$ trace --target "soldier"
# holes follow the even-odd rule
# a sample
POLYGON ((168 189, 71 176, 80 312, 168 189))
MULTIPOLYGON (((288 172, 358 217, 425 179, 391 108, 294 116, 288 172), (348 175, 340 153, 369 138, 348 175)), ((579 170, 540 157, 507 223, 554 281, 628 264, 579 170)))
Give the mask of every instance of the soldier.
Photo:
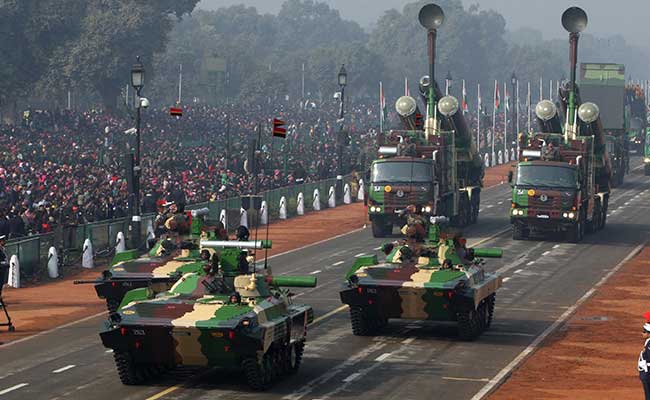
POLYGON ((214 230, 215 235, 217 240, 229 240, 228 233, 224 226, 224 224, 220 221, 219 221, 216 226, 214 230))
POLYGON ((638 363, 638 368, 640 379, 642 383, 646 400, 650 400, 650 373, 649 369, 650 355, 650 321, 650 311, 643 314, 647 322, 643 326, 643 332, 644 344, 639 356, 638 363))
POLYGON ((406 236, 415 240, 418 242, 423 242, 426 235, 426 225, 427 221, 423 216, 417 213, 417 209, 415 205, 410 205, 406 207, 407 217, 407 225, 403 228, 403 232, 406 236))
POLYGON ((5 246, 6 240, 6 235, 0 235, 0 280, 0 294, 1 292, 1 287, 6 281, 7 274, 9 267, 9 258, 6 252, 5 246))

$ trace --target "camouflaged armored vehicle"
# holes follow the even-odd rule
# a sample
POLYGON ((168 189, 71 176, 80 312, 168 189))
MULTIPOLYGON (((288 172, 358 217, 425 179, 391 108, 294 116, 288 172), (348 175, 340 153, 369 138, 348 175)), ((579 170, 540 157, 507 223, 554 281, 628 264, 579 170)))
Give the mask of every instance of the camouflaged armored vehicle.
POLYGON ((497 258, 502 256, 502 249, 466 248, 464 239, 441 232, 440 224, 448 221, 443 217, 432 217, 425 228, 426 236, 420 237, 421 226, 416 229, 412 225, 402 231, 410 236, 405 240, 384 245, 384 251, 387 255, 385 262, 378 262, 376 255, 359 257, 347 274, 344 287, 340 294, 342 302, 349 305, 352 330, 355 335, 373 335, 386 325, 389 319, 401 319, 443 321, 457 321, 460 336, 464 340, 473 340, 489 327, 493 318, 496 290, 503 284, 500 276, 484 272, 481 258, 497 258))
MULTIPOLYGON (((294 304, 286 287, 315 287, 316 277, 273 276, 267 271, 255 272, 253 263, 250 271, 222 264, 212 267, 208 273, 187 273, 166 292, 156 294, 146 287, 128 292, 116 313, 111 314, 100 335, 104 345, 114 350, 115 363, 121 381, 126 385, 139 384, 162 370, 179 365, 217 367, 243 370, 250 387, 259 390, 265 389, 278 378, 295 372, 301 364, 308 325, 314 320, 311 306, 294 304)), ((262 248, 261 242, 216 242, 202 243, 203 247, 222 247, 236 246, 262 248)))
POLYGON ((215 256, 214 250, 202 251, 199 245, 200 239, 213 239, 218 235, 214 232, 205 231, 205 223, 203 217, 208 214, 208 208, 168 216, 164 218, 163 225, 170 227, 165 229, 160 238, 145 257, 138 257, 138 251, 134 250, 118 253, 114 256, 109 269, 103 271, 101 277, 95 280, 86 281, 76 280, 74 284, 93 284, 99 298, 106 299, 108 312, 115 312, 125 294, 130 290, 142 287, 149 287, 157 292, 168 290, 184 273, 193 272, 199 272, 207 260, 215 256))

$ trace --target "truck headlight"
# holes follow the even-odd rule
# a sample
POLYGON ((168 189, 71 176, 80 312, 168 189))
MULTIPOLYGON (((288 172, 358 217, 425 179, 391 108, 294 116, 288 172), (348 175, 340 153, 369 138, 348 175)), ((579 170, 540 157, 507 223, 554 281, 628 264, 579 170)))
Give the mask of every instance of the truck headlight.
POLYGON ((569 219, 573 219, 575 216, 576 215, 572 212, 569 212, 568 215, 569 219))
POLYGON ((563 218, 568 218, 568 213, 565 212, 562 214, 563 218))
POLYGON ((433 210, 432 209, 431 206, 424 206, 426 207, 422 207, 422 212, 429 213, 433 210))
POLYGON ((645 162, 643 163, 650 163, 650 157, 644 157, 643 161, 645 162))

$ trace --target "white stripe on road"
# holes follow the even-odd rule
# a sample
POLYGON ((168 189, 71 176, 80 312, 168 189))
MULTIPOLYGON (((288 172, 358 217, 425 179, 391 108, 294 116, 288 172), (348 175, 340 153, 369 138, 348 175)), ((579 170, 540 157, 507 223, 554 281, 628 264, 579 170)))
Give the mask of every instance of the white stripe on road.
POLYGON ((510 280, 512 278, 510 277, 507 277, 503 278, 502 282, 504 282, 504 283, 510 280))
POLYGON ((323 271, 319 270, 316 270, 311 272, 309 273, 313 275, 314 275, 319 273, 323 271))
POLYGON ((362 375, 359 373, 354 373, 350 375, 343 380, 345 382, 349 382, 353 381, 362 375))
POLYGON ((353 257, 359 257, 364 256, 367 254, 365 253, 360 253, 358 254, 357 254, 353 257))
POLYGON ((523 272, 523 269, 518 269, 513 272, 516 273, 514 274, 519 273, 523 272))
POLYGON ((334 263, 333 262, 332 266, 337 266, 345 263, 343 262, 345 261, 339 261, 334 263))
POLYGON ((77 366, 75 365, 71 364, 73 365, 68 365, 66 366, 52 371, 52 373, 57 374, 66 371, 75 367, 77 366))
POLYGON ((391 356, 391 353, 385 353, 375 359, 375 361, 381 362, 385 360, 386 359, 391 356))
POLYGON ((546 251, 542 253, 542 256, 545 256, 549 254, 550 252, 551 251, 546 251))
POLYGON ((531 261, 526 264, 528 266, 535 264, 535 261, 531 261))
POLYGON ((489 382, 489 379, 487 378, 472 378, 454 377, 442 377, 443 380, 463 381, 483 382, 489 382))
POLYGON ((408 344, 412 343, 415 339, 416 338, 409 338, 402 341, 403 344, 408 344))
POLYGON ((377 246, 379 247, 375 247, 373 250, 377 251, 382 249, 382 246, 377 246))
POLYGON ((557 244, 553 246, 553 249, 556 249, 560 247, 560 244, 557 244))
POLYGON ((28 383, 22 383, 0 391, 0 395, 3 395, 11 392, 17 390, 26 386, 28 386, 28 383))

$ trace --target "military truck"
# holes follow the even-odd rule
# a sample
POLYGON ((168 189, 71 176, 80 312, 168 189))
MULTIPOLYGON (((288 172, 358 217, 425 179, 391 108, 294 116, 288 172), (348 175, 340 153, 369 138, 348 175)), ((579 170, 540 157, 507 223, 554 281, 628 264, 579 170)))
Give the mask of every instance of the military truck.
POLYGON ((420 93, 427 112, 426 116, 421 114, 417 100, 409 96, 398 98, 396 108, 404 126, 404 130, 393 130, 387 133, 381 132, 378 136, 378 159, 372 162, 369 182, 368 211, 374 237, 384 237, 392 232, 394 225, 402 226, 404 219, 395 212, 411 204, 432 215, 443 215, 449 217, 453 225, 462 226, 475 223, 478 217, 481 189, 484 172, 483 163, 477 149, 474 137, 465 120, 462 112, 458 112, 459 104, 457 99, 452 96, 443 96, 434 79, 436 31, 444 19, 442 13, 438 21, 421 14, 421 24, 428 30, 429 42, 429 74, 420 80, 420 93))
MULTIPOLYGON (((222 263, 203 273, 196 272, 186 273, 167 291, 157 294, 148 287, 128 291, 116 313, 111 313, 100 334, 103 345, 113 350, 117 372, 123 384, 130 385, 140 384, 165 370, 179 366, 200 366, 242 370, 250 386, 257 390, 267 389, 276 379, 297 372, 302 360, 308 325, 313 322, 313 310, 309 305, 293 304, 288 287, 316 287, 316 278, 312 276, 272 276, 270 269, 256 270, 254 260, 249 258, 248 270, 222 263)), ((201 247, 220 249, 259 248, 258 242, 203 242, 201 247)))
POLYGON ((502 256, 502 249, 466 248, 464 238, 445 231, 444 227, 449 220, 445 217, 430 217, 430 219, 409 220, 409 226, 404 230, 407 235, 407 239, 384 245, 383 249, 386 256, 385 262, 378 262, 376 255, 358 257, 348 273, 340 295, 341 301, 350 306, 350 317, 353 334, 362 336, 378 334, 388 323, 389 319, 401 319, 457 322, 460 339, 473 340, 490 327, 493 319, 497 289, 502 285, 501 276, 488 273, 482 268, 483 258, 498 258, 502 256), (424 226, 426 232, 424 240, 418 233, 424 226))
POLYGON ((644 90, 641 86, 634 84, 627 84, 625 90, 626 117, 629 122, 627 126, 627 132, 631 150, 640 155, 644 150, 645 138, 645 128, 647 125, 647 110, 644 90))
POLYGON ((631 140, 628 135, 639 123, 636 119, 632 118, 630 103, 628 99, 628 90, 625 84, 625 66, 621 64, 601 63, 580 63, 580 79, 579 83, 580 95, 583 102, 592 102, 599 105, 601 112, 600 117, 606 138, 606 145, 612 171, 611 187, 622 185, 625 176, 629 170, 629 153, 631 140))
POLYGON ((513 240, 527 239, 532 232, 546 233, 557 232, 565 234, 570 242, 580 242, 586 232, 602 229, 606 223, 610 186, 611 172, 604 131, 599 116, 599 107, 589 102, 582 103, 580 91, 575 82, 577 51, 579 32, 587 26, 587 15, 581 8, 573 7, 566 10, 562 17, 563 26, 570 32, 571 64, 571 79, 560 91, 560 101, 565 117, 564 127, 554 103, 548 100, 541 101, 535 108, 540 131, 532 136, 520 135, 520 152, 515 174, 510 173, 509 178, 512 189, 512 207, 510 212, 513 240))

